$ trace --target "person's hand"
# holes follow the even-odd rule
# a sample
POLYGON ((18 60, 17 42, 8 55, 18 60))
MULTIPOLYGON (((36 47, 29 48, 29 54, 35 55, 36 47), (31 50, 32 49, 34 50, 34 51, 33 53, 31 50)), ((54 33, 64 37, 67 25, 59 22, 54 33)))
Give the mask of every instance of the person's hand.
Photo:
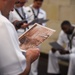
POLYGON ((26 52, 26 57, 27 61, 30 61, 31 63, 35 61, 39 56, 40 55, 40 51, 39 48, 29 48, 26 52))
POLYGON ((12 22, 15 26, 16 22, 18 22, 18 20, 13 21, 15 22, 12 22))
POLYGON ((23 25, 21 25, 21 28, 25 29, 28 25, 27 23, 23 23, 23 25))
POLYGON ((13 22, 12 23, 14 26, 17 31, 19 29, 16 27, 16 23, 20 21, 16 20, 13 22))
POLYGON ((62 54, 69 54, 69 51, 67 50, 59 50, 59 53, 62 54))
POLYGON ((38 44, 38 43, 37 39, 26 38, 23 44, 22 42, 20 45, 20 48, 24 50, 28 50, 30 48, 35 48, 38 44))
POLYGON ((25 29, 28 25, 27 23, 22 23, 24 24, 19 25, 20 23, 19 22, 21 21, 15 20, 13 23, 16 29, 16 30, 21 28, 25 29))
POLYGON ((52 53, 56 53, 54 52, 58 51, 54 48, 50 49, 52 50, 52 53))
POLYGON ((31 64, 39 57, 40 53, 39 49, 37 48, 31 48, 27 50, 26 53, 26 68, 23 73, 19 74, 22 75, 29 75, 30 70, 31 68, 31 64))

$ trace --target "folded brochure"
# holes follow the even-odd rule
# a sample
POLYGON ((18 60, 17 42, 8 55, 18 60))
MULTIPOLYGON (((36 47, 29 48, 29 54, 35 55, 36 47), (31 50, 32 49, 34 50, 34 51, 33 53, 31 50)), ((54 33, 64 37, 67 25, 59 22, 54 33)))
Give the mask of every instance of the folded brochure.
POLYGON ((34 47, 39 45, 49 37, 56 31, 47 27, 45 27, 37 23, 35 23, 30 29, 22 34, 19 38, 19 40, 21 44, 25 44, 25 47, 26 49, 34 47))

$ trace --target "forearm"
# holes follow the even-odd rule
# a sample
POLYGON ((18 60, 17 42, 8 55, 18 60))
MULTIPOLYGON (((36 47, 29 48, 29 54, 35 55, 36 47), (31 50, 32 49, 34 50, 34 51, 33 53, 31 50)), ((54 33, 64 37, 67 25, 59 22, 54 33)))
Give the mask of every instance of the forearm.
MULTIPOLYGON (((31 57, 30 56, 26 54, 26 51, 25 53, 26 61, 26 67, 25 71, 21 74, 19 75, 29 75, 29 73, 31 66, 31 57)), ((26 50, 23 48, 25 47, 20 45, 20 48, 23 50, 26 50)), ((21 51, 23 52, 24 52, 24 51, 21 51)))
POLYGON ((21 74, 19 75, 29 75, 30 70, 31 66, 31 63, 29 57, 26 62, 27 64, 25 71, 21 74))
POLYGON ((70 52, 65 50, 61 50, 60 52, 59 50, 60 54, 70 54, 70 52))
POLYGON ((26 60, 27 65, 25 71, 21 74, 19 75, 28 75, 30 71, 31 67, 31 64, 39 57, 40 53, 39 49, 37 48, 31 48, 27 50, 25 54, 26 60))

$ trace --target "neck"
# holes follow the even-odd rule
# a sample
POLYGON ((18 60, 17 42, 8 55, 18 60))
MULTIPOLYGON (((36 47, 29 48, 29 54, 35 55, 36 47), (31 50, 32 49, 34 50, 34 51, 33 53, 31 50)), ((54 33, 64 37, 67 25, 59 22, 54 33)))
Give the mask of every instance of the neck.
POLYGON ((18 8, 21 6, 16 5, 13 7, 18 8))
POLYGON ((10 10, 4 9, 1 10, 2 15, 6 17, 7 19, 9 16, 9 14, 10 10))
POLYGON ((36 9, 37 9, 35 5, 31 6, 36 9))

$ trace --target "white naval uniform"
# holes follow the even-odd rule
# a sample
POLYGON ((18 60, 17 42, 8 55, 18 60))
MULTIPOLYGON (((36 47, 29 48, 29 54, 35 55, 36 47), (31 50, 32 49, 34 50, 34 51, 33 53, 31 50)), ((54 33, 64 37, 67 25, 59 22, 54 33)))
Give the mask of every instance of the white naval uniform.
MULTIPOLYGON (((32 5, 31 5, 27 7, 26 6, 27 15, 31 18, 28 18, 28 22, 30 22, 34 20, 35 19, 35 15, 38 17, 36 18, 41 18, 46 19, 46 12, 40 8, 38 13, 38 10, 32 7, 32 5), (32 9, 33 9, 33 10, 32 11, 32 9), (34 11, 34 12, 33 13, 33 11, 34 11)), ((38 75, 38 71, 37 70, 39 58, 34 62, 33 62, 31 66, 31 70, 29 75, 38 75)), ((46 26, 46 23, 41 24, 44 26, 46 26)), ((32 26, 29 26, 30 29, 32 26)), ((41 47, 39 46, 38 46, 39 48, 41 47)))
MULTIPOLYGON (((31 18, 28 18, 28 22, 30 22, 34 20, 35 19, 34 16, 35 18, 34 14, 35 13, 35 16, 36 14, 37 18, 41 18, 46 19, 46 12, 42 9, 40 8, 38 13, 38 10, 32 7, 32 5, 31 5, 27 7, 26 6, 26 11, 27 15, 31 18), (32 10, 33 8, 33 11, 32 10), (34 13, 33 12, 34 11, 34 13)), ((44 26, 46 26, 46 23, 41 24, 44 26)))
POLYGON ((0 14, 0 75, 18 75, 24 71, 26 67, 26 59, 24 55, 23 55, 19 46, 19 43, 17 34, 15 29, 13 25, 4 17, 0 14))
MULTIPOLYGON (((50 49, 49 55, 48 64, 48 73, 52 73, 56 74, 60 73, 59 70, 58 59, 62 59, 60 58, 65 59, 66 59, 70 61, 69 63, 69 67, 68 74, 66 75, 75 75, 74 69, 75 67, 75 36, 73 37, 72 42, 72 47, 71 51, 70 48, 68 45, 69 41, 66 34, 62 31, 61 31, 57 42, 58 42, 62 47, 65 42, 66 48, 65 50, 70 50, 71 52, 73 53, 62 55, 57 51, 56 53, 52 53, 50 49)), ((75 32, 75 31, 74 30, 74 32, 75 32)), ((72 36, 72 35, 71 34, 71 36, 72 36)))
MULTIPOLYGON (((9 20, 12 22, 17 21, 15 20, 22 21, 22 19, 16 11, 15 8, 13 12, 12 10, 9 15, 9 20)), ((25 30, 23 29, 19 29, 17 30, 18 36, 19 36, 25 32, 25 30)), ((19 14, 20 13, 22 17, 24 17, 22 12, 21 7, 19 8, 18 9, 19 14)), ((26 10, 24 5, 23 7, 22 7, 25 14, 26 18, 28 17, 26 13, 26 10)), ((28 19, 26 19, 26 20, 27 20, 28 19)))

